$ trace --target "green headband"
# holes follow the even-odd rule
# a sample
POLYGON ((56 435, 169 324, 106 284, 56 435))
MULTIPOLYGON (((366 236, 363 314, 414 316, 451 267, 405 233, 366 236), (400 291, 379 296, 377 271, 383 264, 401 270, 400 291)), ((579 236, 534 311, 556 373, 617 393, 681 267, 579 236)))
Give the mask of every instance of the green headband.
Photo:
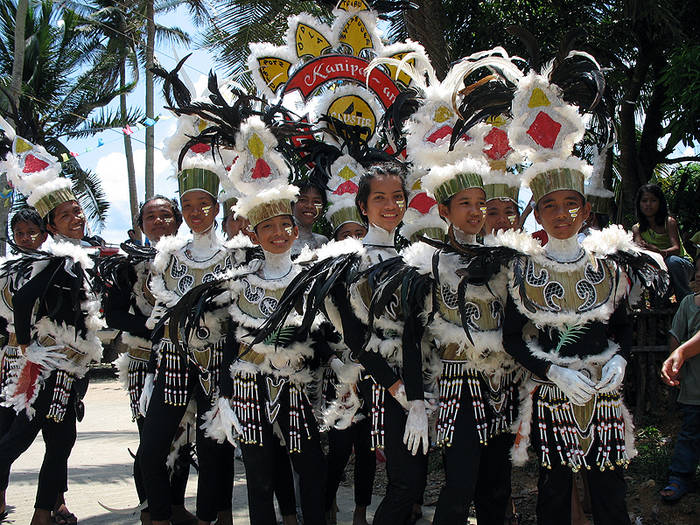
POLYGON ((475 188, 479 188, 483 189, 484 185, 481 176, 475 173, 459 173, 447 181, 441 184, 435 188, 434 193, 437 203, 443 203, 461 191, 466 189, 475 188))

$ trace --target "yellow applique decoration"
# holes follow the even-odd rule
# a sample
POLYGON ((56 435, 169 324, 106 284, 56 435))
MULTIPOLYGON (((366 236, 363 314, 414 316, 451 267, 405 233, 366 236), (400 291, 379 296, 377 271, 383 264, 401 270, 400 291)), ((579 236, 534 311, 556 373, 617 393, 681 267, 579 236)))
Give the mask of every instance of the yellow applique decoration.
POLYGON ((248 148, 253 156, 257 159, 261 158, 263 156, 265 148, 263 142, 257 134, 252 134, 248 141, 248 148))
POLYGON ((536 87, 533 90, 530 98, 528 103, 528 107, 532 108, 551 105, 551 103, 545 94, 540 88, 536 87))
POLYGON ((208 122, 202 119, 197 119, 197 128, 200 133, 205 130, 208 126, 208 122))
POLYGON ((339 41, 344 44, 348 45, 352 50, 353 55, 359 56, 361 51, 365 49, 370 49, 374 47, 372 39, 365 24, 359 16, 353 16, 344 26, 340 33, 339 41))
POLYGON ((368 128, 368 132, 361 135, 364 140, 368 140, 374 135, 376 128, 376 118, 374 113, 369 104, 357 95, 346 95, 334 100, 328 109, 327 114, 343 122, 348 125, 360 126, 368 128))
POLYGON ((322 34, 312 27, 299 22, 296 29, 295 36, 296 51, 298 57, 311 56, 316 57, 321 56, 327 50, 331 48, 331 44, 322 34))
POLYGON ((412 191, 417 191, 422 189, 420 178, 418 178, 415 182, 411 188, 412 191))
POLYGON ((368 11, 370 7, 362 0, 343 0, 338 4, 337 9, 342 10, 347 12, 368 11))
POLYGON ((497 116, 492 116, 487 118, 485 122, 495 127, 500 127, 506 124, 506 119, 503 115, 499 115, 497 116))
MULTIPOLYGON (((397 66, 391 65, 387 65, 390 73, 390 77, 395 80, 399 82, 405 86, 409 85, 411 81, 411 77, 403 71, 396 77, 397 70, 397 66)), ((396 53, 390 57, 397 60, 401 61, 407 53, 396 53)), ((415 60, 410 58, 406 63, 411 66, 415 66, 415 60)))
POLYGON ((274 93, 277 89, 277 88, 287 82, 289 78, 289 71, 292 64, 291 62, 278 58, 270 57, 258 58, 259 70, 260 74, 265 83, 266 83, 274 93))
POLYGON ((443 123, 453 117, 453 113, 450 109, 443 105, 436 109, 433 119, 435 123, 443 123))
POLYGON ((345 180, 349 180, 356 176, 357 175, 352 169, 347 166, 345 166, 339 171, 338 175, 345 180))
POLYGON ((20 154, 29 151, 33 150, 33 145, 20 137, 16 137, 14 144, 15 153, 20 154))

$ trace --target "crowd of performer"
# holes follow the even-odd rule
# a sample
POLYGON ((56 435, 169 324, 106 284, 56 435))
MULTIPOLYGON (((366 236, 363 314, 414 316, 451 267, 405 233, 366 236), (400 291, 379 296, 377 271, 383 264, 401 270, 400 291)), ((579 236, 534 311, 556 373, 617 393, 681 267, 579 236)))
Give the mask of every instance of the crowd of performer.
MULTIPOLYGON (((62 499, 68 485, 67 464, 82 414, 88 364, 99 361, 102 348, 96 333, 105 326, 118 330, 128 350, 117 362, 139 438, 133 476, 143 524, 231 524, 236 447, 241 450, 246 478, 250 524, 276 524, 275 498, 285 525, 297 523, 297 505, 305 525, 333 523, 336 493, 352 450, 355 454, 353 524, 367 525, 378 449, 385 456, 388 484, 372 520, 375 525, 412 523, 419 518, 431 446, 442 449, 445 476, 432 523, 464 524, 473 503, 478 524, 502 524, 512 517, 511 469, 527 461, 529 447, 539 465, 537 523, 570 525, 573 474, 585 471, 595 524, 629 524, 624 470, 635 453, 631 419, 621 394, 632 338, 627 302, 634 287, 664 294, 667 278, 662 261, 632 242, 632 234, 615 225, 599 230, 589 227, 604 196, 583 183, 592 169, 571 152, 586 126, 567 94, 555 68, 546 74, 491 75, 471 86, 455 85, 447 98, 424 85, 426 74, 416 68, 413 112, 395 126, 393 139, 403 156, 362 143, 364 132, 327 115, 315 122, 295 120, 278 105, 238 93, 211 93, 207 104, 184 101, 175 109, 181 120, 176 156, 178 199, 155 195, 142 205, 136 222, 153 247, 124 243, 122 254, 101 258, 86 242, 86 217, 59 164, 38 167, 11 147, 5 153, 5 171, 31 207, 12 215, 11 228, 17 253, 2 263, 2 312, 8 335, 3 357, 0 463, 3 503, 11 466, 42 430, 47 450, 39 473, 33 525, 77 522, 62 499), (512 118, 508 147, 526 168, 518 176, 478 141, 502 113, 512 118), (450 136, 438 141, 419 137, 425 118, 437 118, 436 102, 454 110, 450 136), (548 237, 545 246, 523 231, 518 199, 521 186, 530 189, 535 218, 548 237), (547 112, 547 119, 565 115, 560 142, 549 144, 523 122, 547 112), (483 91, 517 78, 512 104, 488 115, 483 91), (191 514, 183 504, 192 461, 198 466, 196 507, 191 514), (316 232, 324 215, 331 240, 316 232), (303 163, 310 169, 300 179, 293 170, 303 163), (325 454, 320 432, 328 432, 325 454)), ((577 61, 567 74, 603 75, 592 57, 571 53, 565 60, 577 61)), ((483 53, 461 65, 464 80, 485 65, 483 53)), ((491 66, 497 70, 507 60, 495 50, 491 66)), ((5 142, 19 140, 5 129, 5 142)))

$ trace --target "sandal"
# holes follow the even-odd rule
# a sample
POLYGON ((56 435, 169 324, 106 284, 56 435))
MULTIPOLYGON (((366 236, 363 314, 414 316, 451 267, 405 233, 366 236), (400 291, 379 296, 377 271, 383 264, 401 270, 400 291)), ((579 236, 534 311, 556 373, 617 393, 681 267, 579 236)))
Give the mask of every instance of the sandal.
POLYGON ((689 487, 687 482, 681 478, 677 477, 671 477, 669 480, 668 485, 659 492, 662 500, 667 503, 674 503, 680 500, 683 496, 689 492, 689 487))
POLYGON ((78 519, 76 515, 72 513, 63 505, 58 510, 54 510, 52 518, 53 522, 59 525, 77 525, 78 519))

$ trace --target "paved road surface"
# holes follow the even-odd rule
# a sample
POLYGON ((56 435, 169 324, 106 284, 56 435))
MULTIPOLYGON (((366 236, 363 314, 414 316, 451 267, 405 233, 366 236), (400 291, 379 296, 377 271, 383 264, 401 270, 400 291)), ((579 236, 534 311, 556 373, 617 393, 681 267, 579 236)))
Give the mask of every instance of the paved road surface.
MULTIPOLYGON (((132 477, 132 460, 127 449, 136 451, 138 444, 136 425, 132 422, 126 394, 117 380, 97 380, 92 381, 85 400, 86 408, 85 420, 78 424, 78 437, 69 462, 69 490, 66 497, 69 508, 78 516, 80 525, 130 525, 139 523, 138 519, 109 513, 99 506, 98 501, 115 508, 126 508, 138 504, 132 477)), ((37 475, 44 453, 43 441, 40 436, 23 456, 14 463, 7 493, 8 517, 1 523, 29 524, 33 510, 37 475)), ((234 520, 236 525, 248 525, 247 500, 244 468, 242 462, 237 460, 233 498, 234 520)), ((352 488, 342 486, 338 493, 338 504, 341 510, 338 516, 338 524, 352 524, 353 497, 352 488)), ((196 474, 193 469, 188 485, 187 494, 187 508, 194 509, 196 486, 196 474)), ((376 495, 370 510, 370 518, 380 498, 376 495)), ((423 512, 432 513, 432 509, 426 508, 423 512)), ((430 522, 421 520, 424 525, 430 522)))

